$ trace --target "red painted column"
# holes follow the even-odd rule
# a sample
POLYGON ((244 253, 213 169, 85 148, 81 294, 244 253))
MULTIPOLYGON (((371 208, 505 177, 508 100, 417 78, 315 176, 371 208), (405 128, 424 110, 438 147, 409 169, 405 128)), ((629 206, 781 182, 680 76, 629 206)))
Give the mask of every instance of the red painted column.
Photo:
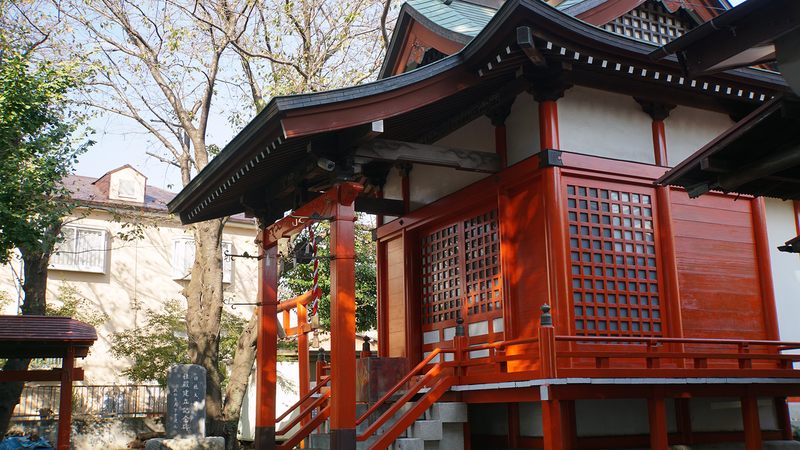
POLYGON ((501 160, 501 168, 504 169, 508 167, 507 154, 507 142, 506 127, 504 124, 495 126, 495 137, 496 153, 500 154, 501 160))
POLYGON ((668 166, 667 153, 665 129, 664 121, 660 120, 653 120, 652 125, 652 130, 655 160, 655 164, 661 166, 668 166))
MULTIPOLYGON (((307 332, 303 332, 303 326, 308 324, 308 312, 306 307, 298 302, 297 308, 298 336, 298 373, 299 371, 298 381, 299 387, 298 392, 301 399, 310 389, 309 345, 307 332)), ((308 417, 301 422, 305 425, 308 421, 308 417)))
MULTIPOLYGON (((547 167, 542 170, 542 182, 544 190, 545 204, 545 210, 547 214, 546 232, 549 261, 550 302, 552 303, 554 322, 556 334, 563 335, 572 335, 570 284, 569 267, 570 269, 568 228, 566 220, 565 202, 563 195, 560 167, 547 167)), ((565 348, 564 343, 560 343, 558 348, 565 348)))
POLYGON ((741 399, 741 406, 745 440, 746 450, 762 450, 763 447, 758 410, 757 397, 751 391, 751 389, 747 388, 745 394, 741 399))
POLYGON ((772 276, 769 242, 768 242, 764 200, 760 197, 751 200, 753 225, 759 280, 765 324, 765 338, 769 340, 779 340, 779 335, 777 314, 772 276))
POLYGON ((668 435, 665 402, 662 389, 656 388, 654 394, 654 398, 647 398, 648 404, 649 427, 650 437, 650 446, 652 450, 668 450, 668 435))
POLYGON ((338 189, 338 200, 333 207, 334 218, 331 223, 331 252, 334 258, 331 262, 331 294, 330 309, 332 327, 331 340, 331 401, 331 450, 353 450, 356 446, 356 406, 355 327, 355 252, 354 239, 355 215, 353 203, 358 192, 340 185, 338 189))
POLYGON ((558 150, 560 146, 559 141, 558 116, 556 101, 550 100, 546 100, 539 103, 538 107, 539 117, 539 125, 540 141, 541 151, 549 148, 558 150))
POLYGON ((62 360, 61 387, 60 394, 59 417, 57 437, 57 450, 70 450, 72 398, 73 375, 75 352, 72 344, 70 344, 62 360))
MULTIPOLYGON (((548 253, 550 257, 550 299, 557 333, 572 335, 570 316, 570 289, 568 268, 570 268, 568 231, 560 168, 556 167, 548 167, 542 170, 542 180, 545 196, 545 209, 547 213, 546 235, 548 236, 548 253)), ((546 100, 539 103, 539 128, 541 149, 559 149, 558 114, 556 100, 546 100)))
POLYGON ((788 402, 786 397, 774 397, 776 411, 777 421, 781 431, 782 440, 793 440, 793 432, 792 428, 788 402))
MULTIPOLYGON (((544 450, 564 450, 562 422, 561 420, 562 414, 561 415, 560 401, 557 399, 541 400, 543 427, 543 432, 544 450)), ((547 386, 548 391, 551 389, 547 386)))
POLYGON ((406 214, 411 213, 410 198, 410 181, 409 177, 410 173, 412 167, 411 164, 402 164, 399 169, 401 178, 401 190, 402 200, 404 201, 406 214))
MULTIPOLYGON (((668 337, 683 338, 680 292, 677 265, 677 252, 674 234, 670 192, 670 187, 657 186, 656 191, 656 207, 658 218, 659 238, 661 254, 661 264, 663 279, 662 285, 664 290, 664 308, 668 337)), ((655 164, 661 166, 668 166, 665 128, 663 120, 653 120, 652 128, 655 164)), ((670 344, 672 352, 683 352, 684 344, 670 344)), ((676 360, 677 367, 681 368, 685 366, 685 360, 676 360)))
MULTIPOLYGON (((257 377, 256 429, 254 446, 255 450, 275 450, 276 389, 277 351, 277 305, 278 301, 277 290, 278 286, 277 253, 277 245, 273 245, 260 251, 262 258, 259 262, 259 272, 258 299, 261 304, 258 308, 257 363, 256 373, 257 377)), ((262 230, 261 238, 262 242, 266 241, 266 235, 262 230)))
POLYGON ((507 405, 508 438, 508 442, 507 444, 508 448, 518 448, 518 438, 520 435, 520 424, 519 403, 515 402, 509 402, 507 405))

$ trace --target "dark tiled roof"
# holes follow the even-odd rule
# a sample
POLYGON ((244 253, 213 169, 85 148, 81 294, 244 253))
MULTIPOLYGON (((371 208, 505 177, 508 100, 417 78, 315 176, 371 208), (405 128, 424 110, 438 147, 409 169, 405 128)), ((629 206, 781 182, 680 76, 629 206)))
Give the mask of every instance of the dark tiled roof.
MULTIPOLYGON (((138 202, 126 200, 110 199, 95 183, 99 178, 75 175, 69 175, 63 181, 63 185, 69 189, 73 200, 93 206, 103 206, 138 209, 159 213, 168 214, 167 205, 177 194, 149 185, 145 186, 145 202, 138 202)), ((232 221, 243 223, 253 223, 252 219, 247 218, 242 214, 237 214, 231 217, 232 221)))
MULTIPOLYGON (((0 315, 0 342, 26 341, 49 342, 82 341, 97 341, 97 335, 94 327, 88 324, 73 319, 69 317, 51 316, 30 316, 0 315)), ((4 350, 0 350, 1 355, 4 350)))
POLYGON ((20 316, 0 315, 0 358, 58 358, 66 356, 66 349, 71 343, 75 348, 75 357, 85 357, 88 353, 88 349, 97 339, 97 335, 93 326, 67 317, 49 316, 20 316))
POLYGON ((63 185, 70 190, 72 199, 82 202, 85 202, 96 205, 104 205, 137 208, 167 213, 167 204, 175 195, 174 193, 148 185, 146 189, 145 203, 119 200, 108 198, 97 186, 93 184, 98 178, 75 175, 70 175, 63 180, 63 185))

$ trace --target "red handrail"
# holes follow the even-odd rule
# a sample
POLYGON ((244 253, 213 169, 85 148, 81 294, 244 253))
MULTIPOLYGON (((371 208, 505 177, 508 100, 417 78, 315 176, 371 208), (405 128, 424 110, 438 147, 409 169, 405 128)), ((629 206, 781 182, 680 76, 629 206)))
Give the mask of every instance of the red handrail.
POLYGON ((331 406, 328 405, 306 425, 288 440, 275 448, 282 450, 289 450, 293 449, 304 439, 311 434, 312 431, 317 428, 326 420, 330 417, 331 410, 331 406))
POLYGON ((360 417, 356 421, 356 425, 358 425, 371 415, 404 385, 417 373, 423 369, 433 358, 443 352, 453 352, 456 350, 450 349, 445 349, 435 348, 430 354, 402 379, 380 399, 360 417))
POLYGON ((315 393, 319 392, 323 386, 325 386, 330 380, 331 376, 329 375, 323 379, 311 390, 307 393, 294 404, 283 413, 280 417, 276 418, 276 423, 279 422, 286 417, 289 413, 295 409, 300 406, 315 393))
POLYGON ((326 401, 330 396, 330 391, 327 391, 318 398, 304 411, 278 431, 277 430, 276 435, 281 435, 285 434, 289 431, 303 419, 308 413, 312 411, 326 401))
MULTIPOLYGON (((394 416, 407 402, 413 398, 422 387, 430 381, 436 378, 444 367, 455 365, 451 362, 438 362, 425 374, 421 380, 412 387, 385 412, 361 434, 357 437, 357 441, 365 441, 377 431, 390 418, 394 416)), ((360 419, 361 422, 370 415, 366 413, 360 419)), ((395 387, 403 384, 398 383, 395 387)), ((408 375, 415 373, 416 372, 412 372, 408 375)), ((374 407, 369 410, 374 410, 374 407)))
POLYGON ((745 345, 754 346, 758 345, 769 346, 779 346, 779 350, 787 350, 800 348, 800 343, 794 342, 789 342, 762 340, 728 339, 683 338, 655 337, 617 337, 595 336, 555 336, 556 341, 576 341, 583 342, 587 341, 604 342, 656 343, 685 343, 708 344, 737 345, 745 345))

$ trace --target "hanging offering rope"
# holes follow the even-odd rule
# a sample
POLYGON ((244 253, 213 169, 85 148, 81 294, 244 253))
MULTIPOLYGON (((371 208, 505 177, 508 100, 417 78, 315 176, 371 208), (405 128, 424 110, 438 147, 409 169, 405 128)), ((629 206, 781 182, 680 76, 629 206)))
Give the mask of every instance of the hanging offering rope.
POLYGON ((314 233, 313 226, 309 228, 310 239, 313 247, 313 285, 312 289, 311 312, 309 320, 318 313, 318 302, 320 295, 320 290, 318 286, 318 279, 319 275, 318 270, 319 266, 317 242, 314 233))

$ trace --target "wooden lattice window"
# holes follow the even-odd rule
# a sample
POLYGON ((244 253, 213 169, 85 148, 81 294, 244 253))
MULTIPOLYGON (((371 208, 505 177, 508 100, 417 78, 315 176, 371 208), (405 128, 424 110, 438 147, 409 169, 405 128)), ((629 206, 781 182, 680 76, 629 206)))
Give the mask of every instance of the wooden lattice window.
MULTIPOLYGON (((497 208, 487 208, 424 231, 420 237, 421 273, 421 315, 423 338, 423 354, 427 353, 453 339, 457 319, 463 317, 466 335, 470 338, 470 346, 503 340, 502 293, 502 277, 500 261, 500 238, 497 208)), ((470 357, 483 357, 487 350, 477 350, 470 353, 470 357)))
POLYGON ((603 28, 617 34, 660 45, 664 45, 691 30, 694 26, 693 21, 682 11, 671 13, 665 9, 660 2, 648 1, 638 7, 610 22, 604 25, 603 28))
POLYGON ((652 191, 629 186, 613 186, 582 182, 583 185, 567 185, 574 324, 576 334, 583 336, 662 336, 662 323, 659 293, 659 265, 657 236, 652 191))
POLYGON ((422 325, 429 325, 460 318, 463 301, 461 283, 461 265, 459 224, 455 223, 434 232, 423 238, 421 242, 422 266, 422 325))

